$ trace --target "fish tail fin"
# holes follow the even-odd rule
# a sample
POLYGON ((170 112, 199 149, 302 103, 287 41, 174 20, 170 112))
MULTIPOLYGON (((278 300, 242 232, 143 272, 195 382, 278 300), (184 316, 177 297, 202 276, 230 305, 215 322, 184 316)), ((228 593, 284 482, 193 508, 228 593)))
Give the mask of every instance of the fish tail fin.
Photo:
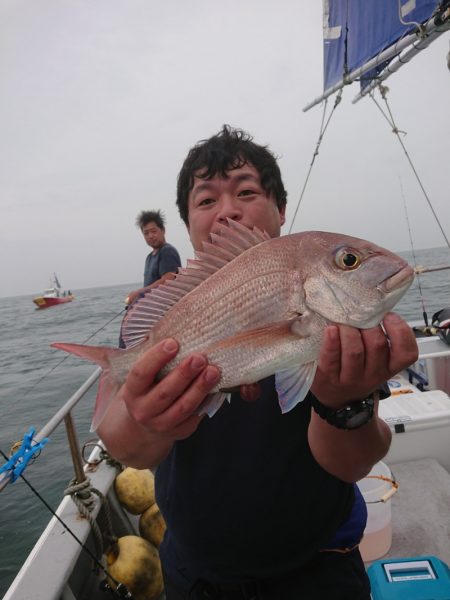
POLYGON ((91 427, 91 431, 96 431, 104 417, 112 401, 116 395, 120 387, 121 383, 115 379, 111 373, 111 358, 116 355, 124 352, 124 350, 115 348, 88 346, 79 344, 56 342, 51 344, 52 347, 68 352, 97 364, 103 369, 99 384, 91 427))
POLYGON ((58 342, 53 342, 50 347, 59 349, 75 355, 95 363, 104 369, 108 369, 110 365, 110 356, 121 351, 114 348, 82 345, 81 344, 58 342))

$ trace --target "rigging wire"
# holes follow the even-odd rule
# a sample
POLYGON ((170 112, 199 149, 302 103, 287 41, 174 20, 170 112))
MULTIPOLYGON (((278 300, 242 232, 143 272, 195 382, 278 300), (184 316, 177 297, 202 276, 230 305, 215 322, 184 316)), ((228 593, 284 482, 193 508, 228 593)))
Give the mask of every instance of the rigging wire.
MULTIPOLYGON (((67 354, 62 358, 49 370, 45 373, 34 383, 30 385, 23 395, 24 399, 32 389, 34 389, 55 370, 66 360, 71 357, 67 354)), ((127 306, 122 309, 117 313, 105 323, 98 329, 89 336, 83 341, 80 343, 85 344, 89 341, 109 325, 113 321, 121 315, 127 310, 127 306)))
POLYGON ((342 98, 343 88, 341 88, 336 96, 334 105, 330 114, 325 124, 325 121, 328 99, 325 99, 319 136, 316 145, 305 181, 296 207, 288 232, 289 235, 292 230, 296 217, 306 189, 312 170, 315 160, 319 153, 319 148, 322 142, 326 130, 334 113, 342 98))
POLYGON ((419 290, 419 294, 422 307, 422 313, 424 320, 425 326, 428 327, 428 317, 427 312, 425 306, 424 297, 421 284, 420 275, 417 271, 417 263, 415 251, 410 223, 408 213, 407 206, 401 179, 400 180, 400 186, 403 202, 406 220, 409 236, 414 265, 417 277, 416 279, 418 286, 419 290))
POLYGON ((408 153, 404 143, 400 136, 401 130, 399 130, 394 120, 387 98, 387 94, 388 88, 385 86, 379 85, 379 90, 382 97, 385 102, 389 117, 384 112, 382 108, 375 98, 373 92, 369 94, 375 104, 389 123, 401 146, 425 198, 446 243, 450 250, 450 243, 447 237, 424 186, 412 161, 408 153))

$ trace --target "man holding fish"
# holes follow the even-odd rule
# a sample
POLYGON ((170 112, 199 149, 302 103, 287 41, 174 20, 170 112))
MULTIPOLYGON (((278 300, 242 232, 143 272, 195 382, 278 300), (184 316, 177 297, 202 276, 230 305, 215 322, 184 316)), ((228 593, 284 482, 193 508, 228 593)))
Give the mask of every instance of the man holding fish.
MULTIPOLYGON (((135 468, 156 467, 156 498, 167 523, 167 534, 160 548, 168 600, 209 598, 275 600, 370 599, 369 584, 357 546, 365 526, 366 508, 354 482, 364 477, 389 449, 391 436, 389 428, 376 414, 382 383, 417 359, 417 344, 408 325, 390 310, 412 281, 412 271, 399 257, 363 240, 318 232, 279 237, 285 218, 286 194, 275 158, 265 147, 255 144, 245 132, 225 126, 217 135, 192 147, 179 174, 177 203, 198 258, 173 281, 174 287, 161 288, 166 295, 183 286, 188 290, 168 312, 183 304, 184 326, 168 328, 154 316, 152 328, 161 332, 136 357, 97 430, 112 455, 135 468), (189 345, 181 336, 191 326, 215 338, 210 345, 189 345), (259 380, 237 376, 242 362, 255 356, 252 367, 259 380), (265 375, 264 364, 273 360, 275 346, 284 361, 265 375), (219 328, 231 330, 225 343, 216 336, 219 328), (300 249, 294 261, 288 241, 300 249), (198 287, 189 282, 196 276, 202 281, 198 287), (232 399, 218 408, 228 392, 232 399), (249 302, 252 308, 242 317, 249 302), (245 287, 253 279, 255 287, 245 287)), ((133 351, 133 327, 124 322, 124 337, 133 351)), ((150 313, 161 300, 150 294, 148 306, 150 313)))

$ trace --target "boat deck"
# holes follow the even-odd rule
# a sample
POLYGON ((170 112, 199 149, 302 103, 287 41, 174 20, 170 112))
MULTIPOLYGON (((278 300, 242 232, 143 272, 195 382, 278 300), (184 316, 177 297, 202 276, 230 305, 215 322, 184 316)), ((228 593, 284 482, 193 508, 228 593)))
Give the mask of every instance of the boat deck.
POLYGON ((436 459, 428 458, 406 462, 389 463, 392 472, 399 483, 399 490, 392 498, 392 522, 393 536, 392 545, 386 557, 393 558, 413 557, 424 555, 434 555, 450 565, 450 474, 436 459))

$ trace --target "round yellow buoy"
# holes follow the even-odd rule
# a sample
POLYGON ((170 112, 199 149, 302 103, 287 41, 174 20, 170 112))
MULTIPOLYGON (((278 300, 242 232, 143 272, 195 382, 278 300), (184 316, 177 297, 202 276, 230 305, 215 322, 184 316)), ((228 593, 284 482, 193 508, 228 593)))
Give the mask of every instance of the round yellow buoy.
POLYGON ((166 524, 158 506, 155 502, 146 511, 141 514, 139 521, 139 532, 142 537, 153 544, 158 548, 162 541, 166 528, 166 524))
POLYGON ((128 467, 118 474, 115 480, 115 490, 118 500, 125 509, 132 514, 137 515, 142 513, 155 502, 154 477, 152 472, 148 469, 140 470, 128 467))
MULTIPOLYGON (((139 536, 129 535, 120 538, 108 548, 105 554, 108 572, 116 581, 125 585, 132 594, 135 600, 156 600, 161 594, 164 587, 161 566, 157 549, 150 543, 139 536)), ((114 582, 108 577, 108 583, 112 588, 116 589, 114 582)))

